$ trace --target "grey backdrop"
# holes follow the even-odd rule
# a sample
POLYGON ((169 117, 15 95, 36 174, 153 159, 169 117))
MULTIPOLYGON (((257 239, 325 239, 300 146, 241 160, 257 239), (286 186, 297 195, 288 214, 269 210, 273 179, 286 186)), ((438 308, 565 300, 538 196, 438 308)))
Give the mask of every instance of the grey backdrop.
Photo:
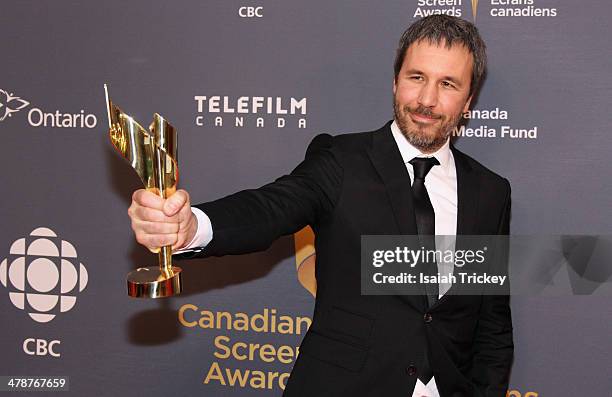
MULTIPOLYGON (((473 21, 472 9, 489 50, 489 74, 474 108, 507 111, 508 120, 471 119, 466 127, 496 129, 497 138, 461 137, 456 145, 511 181, 513 192, 513 234, 612 234, 609 93, 612 88, 611 3, 605 0, 575 1, 534 0, 523 5, 497 5, 500 0, 455 1, 456 7, 419 6, 425 1, 180 1, 115 1, 96 2, 4 0, 0 8, 0 105, 1 166, 0 259, 10 258, 10 244, 39 227, 51 228, 59 237, 72 243, 88 273, 88 285, 78 295, 76 306, 46 323, 37 322, 9 301, 10 279, 0 289, 0 375, 69 375, 71 396, 123 395, 135 390, 137 395, 203 395, 226 396, 280 395, 282 391, 223 385, 218 381, 203 383, 214 361, 220 368, 288 372, 292 364, 214 358, 216 336, 225 335, 236 341, 297 346, 302 336, 183 327, 176 310, 189 303, 203 310, 256 314, 268 308, 289 316, 311 316, 314 300, 296 279, 293 238, 283 237, 265 252, 244 256, 182 262, 188 291, 179 298, 161 301, 132 300, 125 295, 125 274, 140 264, 156 264, 156 258, 134 242, 126 212, 132 191, 139 187, 139 179, 109 145, 102 83, 109 83, 112 100, 146 126, 158 110, 179 129, 181 187, 188 190, 196 202, 213 199, 246 187, 255 187, 290 171, 301 160, 310 138, 321 132, 338 133, 376 129, 391 117, 392 66, 396 41, 417 13, 449 8, 473 21), (236 102, 238 97, 281 97, 285 107, 290 98, 307 99, 306 115, 283 115, 285 128, 277 128, 277 114, 244 114, 244 127, 234 127, 236 113, 198 113, 195 96, 217 96, 236 102), (95 127, 64 127, 39 125, 38 114, 55 113, 95 115, 95 127), (62 342, 56 346, 61 357, 26 354, 23 345, 28 338, 62 342), (555 16, 496 17, 500 9, 519 8, 532 15, 535 9, 554 9, 555 16), (527 130, 538 128, 535 140, 499 137, 502 126, 527 130), (261 7, 253 18, 245 7, 261 7), (264 118, 265 128, 256 128, 257 116, 264 118), (195 125, 196 116, 204 116, 204 126, 195 125), (223 127, 213 125, 216 116, 223 118, 223 127), (297 128, 300 117, 306 120, 306 128, 297 128)), ((511 382, 512 396, 610 396, 612 309, 607 296, 589 296, 515 298, 512 302, 516 355, 511 382)))

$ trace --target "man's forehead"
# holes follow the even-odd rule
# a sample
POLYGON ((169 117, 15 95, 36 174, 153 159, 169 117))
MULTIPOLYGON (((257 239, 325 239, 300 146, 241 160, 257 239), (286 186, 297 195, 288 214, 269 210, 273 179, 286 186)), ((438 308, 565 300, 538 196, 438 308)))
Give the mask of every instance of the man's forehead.
POLYGON ((413 64, 418 63, 425 63, 430 64, 433 59, 446 65, 460 68, 462 64, 467 68, 471 68, 473 61, 473 55, 463 43, 459 42, 448 46, 445 41, 431 41, 426 39, 422 39, 411 44, 408 48, 404 57, 403 66, 407 63, 413 64))
POLYGON ((472 55, 470 50, 463 42, 459 40, 449 41, 444 38, 434 39, 436 38, 429 38, 421 38, 410 44, 407 50, 416 47, 435 47, 440 49, 453 50, 462 50, 471 55, 472 55))

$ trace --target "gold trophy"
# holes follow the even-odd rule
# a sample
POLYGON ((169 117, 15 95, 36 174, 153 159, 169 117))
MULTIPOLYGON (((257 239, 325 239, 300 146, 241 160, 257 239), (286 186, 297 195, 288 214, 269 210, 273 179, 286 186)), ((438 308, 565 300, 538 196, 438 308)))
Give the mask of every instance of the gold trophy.
MULTIPOLYGON (((156 112, 148 132, 132 118, 109 100, 108 89, 104 84, 109 122, 109 133, 112 144, 131 165, 141 179, 146 189, 166 199, 175 193, 178 181, 177 130, 156 112)), ((171 246, 160 247, 157 252, 159 256, 159 267, 143 267, 129 273, 127 279, 128 295, 132 297, 154 298, 174 296, 181 293, 182 289, 181 268, 172 266, 172 250, 171 246)))

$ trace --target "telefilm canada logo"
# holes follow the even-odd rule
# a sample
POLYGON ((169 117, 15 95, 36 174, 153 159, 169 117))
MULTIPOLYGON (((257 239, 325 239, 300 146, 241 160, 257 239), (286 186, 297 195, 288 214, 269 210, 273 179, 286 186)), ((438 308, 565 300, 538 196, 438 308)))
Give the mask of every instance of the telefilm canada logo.
POLYGON ((15 114, 23 110, 25 112, 29 108, 27 112, 27 121, 30 126, 35 127, 60 128, 83 128, 92 129, 96 127, 97 123, 97 119, 95 115, 90 113, 86 113, 83 109, 76 113, 65 112, 57 109, 53 111, 44 110, 35 106, 30 107, 31 103, 8 91, 0 88, 0 122, 4 121, 10 118, 15 114))
POLYGON ((88 273, 84 265, 80 262, 74 245, 69 242, 58 237, 54 231, 45 227, 39 227, 32 231, 29 236, 17 239, 10 246, 8 256, 0 262, 0 281, 4 287, 8 289, 9 299, 15 307, 26 312, 35 322, 46 323, 54 319, 58 314, 68 312, 76 305, 77 295, 85 289, 88 283, 88 273))
POLYGON ((413 18, 420 18, 436 14, 444 14, 459 17, 465 17, 464 14, 468 12, 463 7, 469 4, 472 18, 475 23, 480 9, 481 11, 485 3, 488 7, 488 15, 491 17, 556 17, 558 14, 558 8, 543 7, 539 7, 539 0, 417 0, 417 7, 414 9, 413 18))
POLYGON ((307 124, 307 97, 240 96, 214 95, 194 95, 195 114, 194 123, 197 127, 270 128, 278 128, 305 129, 307 124))

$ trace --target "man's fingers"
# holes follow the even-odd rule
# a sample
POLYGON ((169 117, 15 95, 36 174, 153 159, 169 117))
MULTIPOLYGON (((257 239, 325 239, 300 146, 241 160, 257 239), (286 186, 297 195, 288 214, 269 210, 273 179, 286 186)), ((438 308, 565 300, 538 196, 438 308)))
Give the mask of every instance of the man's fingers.
POLYGON ((145 246, 155 253, 156 248, 166 246, 172 246, 177 243, 177 234, 162 234, 164 235, 157 234, 153 235, 144 233, 140 233, 136 235, 137 242, 145 246))
POLYGON ((133 209, 134 213, 134 218, 142 221, 151 222, 177 223, 178 223, 178 217, 174 216, 170 217, 167 216, 160 210, 140 206, 133 209))
POLYGON ((179 231, 179 224, 175 222, 171 223, 165 222, 153 222, 134 219, 132 222, 132 229, 149 234, 177 234, 179 231))
POLYGON ((172 216, 176 214, 183 208, 189 205, 189 197, 188 193, 184 190, 178 190, 171 196, 165 200, 163 207, 163 211, 166 216, 172 216))
POLYGON ((143 189, 139 189, 133 193, 132 200, 141 206, 148 207, 162 211, 164 204, 164 199, 153 193, 143 189))

